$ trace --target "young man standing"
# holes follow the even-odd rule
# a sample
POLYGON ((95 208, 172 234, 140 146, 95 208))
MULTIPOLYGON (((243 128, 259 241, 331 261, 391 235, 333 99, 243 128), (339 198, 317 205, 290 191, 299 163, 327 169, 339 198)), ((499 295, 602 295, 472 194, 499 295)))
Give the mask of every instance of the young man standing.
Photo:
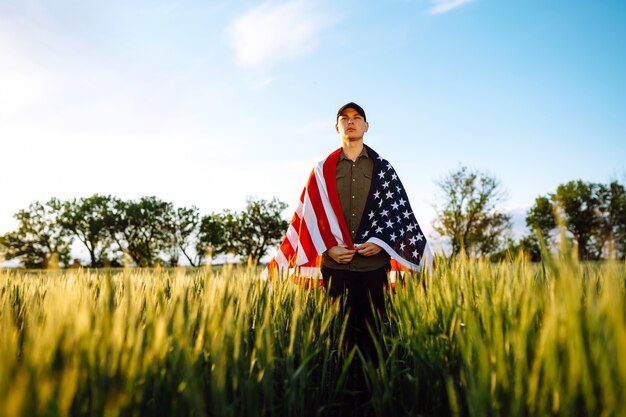
MULTIPOLYGON (((390 255, 374 242, 366 242, 351 249, 343 245, 336 245, 324 252, 321 269, 324 283, 331 297, 345 296, 349 315, 347 334, 348 342, 359 347, 367 356, 375 358, 374 343, 370 336, 370 331, 375 329, 374 311, 381 315, 384 311, 384 292, 387 285, 390 266, 390 255)), ((356 234, 360 226, 371 186, 374 162, 363 143, 363 138, 369 127, 364 110, 357 103, 349 102, 338 110, 335 128, 342 141, 340 154, 336 169, 336 177, 337 191, 341 206, 343 217, 347 225, 352 242, 359 242, 359 238, 356 234)))
POLYGON ((348 312, 348 342, 359 347, 366 356, 376 361, 374 342, 369 333, 375 326, 375 313, 384 313, 384 298, 391 258, 402 268, 417 272, 432 263, 432 253, 410 207, 407 194, 391 164, 362 142, 369 127, 364 109, 356 103, 350 102, 339 108, 335 122, 335 128, 343 144, 314 168, 302 193, 299 204, 286 236, 275 258, 268 266, 265 275, 272 269, 277 269, 280 277, 293 268, 319 266, 321 256, 321 271, 324 283, 331 297, 344 297, 348 312))

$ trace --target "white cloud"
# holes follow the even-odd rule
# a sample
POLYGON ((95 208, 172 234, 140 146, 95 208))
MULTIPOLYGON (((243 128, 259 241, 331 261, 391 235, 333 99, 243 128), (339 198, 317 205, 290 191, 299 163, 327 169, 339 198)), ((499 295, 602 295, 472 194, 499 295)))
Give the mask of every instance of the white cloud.
POLYGON ((226 30, 236 54, 237 62, 243 67, 250 67, 268 66, 278 61, 304 55, 314 50, 317 45, 317 35, 328 23, 330 19, 324 17, 313 7, 314 3, 301 0, 294 0, 276 5, 265 3, 249 11, 235 19, 226 30))
POLYGON ((432 0, 433 5, 429 8, 428 13, 432 15, 444 14, 452 10, 469 3, 474 0, 432 0))

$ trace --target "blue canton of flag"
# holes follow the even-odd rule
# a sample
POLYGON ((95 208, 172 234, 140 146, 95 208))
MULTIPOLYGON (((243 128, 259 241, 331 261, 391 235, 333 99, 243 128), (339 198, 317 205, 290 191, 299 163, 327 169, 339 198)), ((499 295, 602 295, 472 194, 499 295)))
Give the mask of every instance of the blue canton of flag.
POLYGON ((392 165, 367 146, 368 155, 372 155, 374 162, 374 167, 371 186, 363 217, 357 235, 357 241, 363 243, 368 241, 377 244, 387 251, 391 257, 407 268, 414 270, 420 270, 424 261, 432 263, 432 254, 422 231, 411 208, 406 192, 392 165))

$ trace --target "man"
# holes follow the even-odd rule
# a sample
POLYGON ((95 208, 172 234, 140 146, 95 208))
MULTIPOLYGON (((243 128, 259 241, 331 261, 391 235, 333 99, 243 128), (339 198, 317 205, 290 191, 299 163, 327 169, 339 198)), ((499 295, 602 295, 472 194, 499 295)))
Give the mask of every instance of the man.
POLYGON ((369 127, 363 107, 351 102, 339 108, 335 122, 335 129, 341 137, 342 145, 314 168, 306 185, 286 236, 274 260, 268 266, 268 270, 276 268, 281 275, 292 268, 317 267, 321 255, 321 271, 324 283, 331 297, 344 297, 348 312, 348 342, 359 347, 367 357, 375 360, 374 340, 369 336, 375 325, 375 313, 384 313, 384 298, 391 258, 400 266, 413 271, 419 271, 432 263, 432 254, 411 209, 406 193, 392 165, 363 143, 363 138, 369 127))
MULTIPOLYGON (((384 311, 384 291, 387 285, 390 266, 390 255, 375 243, 366 242, 351 249, 343 245, 336 245, 324 252, 322 263, 322 273, 324 284, 331 297, 345 296, 349 317, 347 333, 348 342, 359 347, 368 357, 375 358, 374 342, 369 335, 376 328, 375 324, 374 311, 381 315, 384 311)), ((335 129, 342 139, 342 144, 336 171, 337 190, 344 220, 347 224, 352 242, 358 242, 360 238, 356 234, 363 217, 365 207, 371 186, 374 163, 363 144, 363 138, 369 127, 363 108, 351 101, 338 109, 335 129)))

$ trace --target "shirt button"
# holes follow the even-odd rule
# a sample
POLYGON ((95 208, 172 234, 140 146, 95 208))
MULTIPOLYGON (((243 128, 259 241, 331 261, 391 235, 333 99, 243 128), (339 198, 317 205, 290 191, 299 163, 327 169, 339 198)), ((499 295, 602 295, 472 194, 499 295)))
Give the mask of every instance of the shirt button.
POLYGON ((354 178, 352 179, 353 183, 356 179, 354 178))
POLYGON ((352 198, 353 199, 356 197, 353 195, 352 198))
POLYGON ((352 213, 353 218, 355 215, 355 213, 352 213))

